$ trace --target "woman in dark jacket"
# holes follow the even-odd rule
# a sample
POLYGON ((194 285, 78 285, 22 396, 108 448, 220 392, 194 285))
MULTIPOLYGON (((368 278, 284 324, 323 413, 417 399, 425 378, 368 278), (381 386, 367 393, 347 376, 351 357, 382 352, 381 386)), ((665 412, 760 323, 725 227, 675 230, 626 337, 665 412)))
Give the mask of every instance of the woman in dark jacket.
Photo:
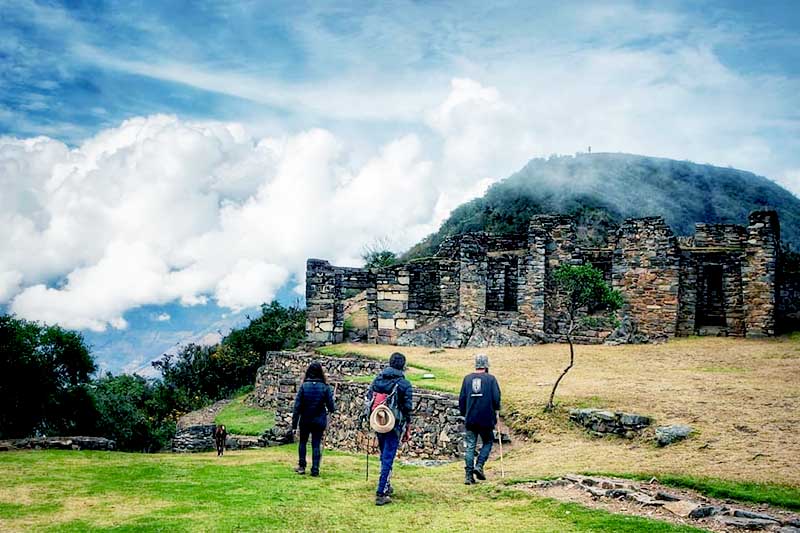
POLYGON ((322 437, 327 425, 327 412, 333 413, 335 408, 332 388, 327 383, 321 364, 313 361, 307 368, 304 380, 296 395, 293 412, 292 425, 293 431, 299 428, 299 456, 298 467, 294 470, 299 474, 304 474, 306 466, 306 451, 308 439, 310 434, 312 445, 312 462, 311 475, 317 477, 319 473, 322 452, 321 447, 322 437))

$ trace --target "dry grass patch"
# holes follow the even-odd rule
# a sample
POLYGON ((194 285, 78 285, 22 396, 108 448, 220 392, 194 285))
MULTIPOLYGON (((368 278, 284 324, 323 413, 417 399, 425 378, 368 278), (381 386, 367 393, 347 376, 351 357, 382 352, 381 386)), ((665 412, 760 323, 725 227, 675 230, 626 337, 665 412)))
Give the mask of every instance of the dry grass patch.
POLYGON ((555 398, 563 408, 552 417, 541 413, 553 382, 568 361, 568 347, 556 344, 517 348, 507 347, 449 350, 435 354, 428 348, 369 345, 343 345, 335 348, 339 351, 353 351, 383 358, 398 350, 408 355, 410 362, 445 371, 444 376, 457 376, 436 383, 456 392, 462 375, 471 370, 475 352, 487 352, 504 394, 504 413, 517 415, 509 418, 514 428, 532 430, 541 442, 517 449, 507 460, 507 470, 516 476, 556 475, 574 471, 671 472, 744 480, 800 485, 800 472, 796 458, 800 456, 800 352, 800 339, 796 337, 765 340, 714 338, 679 339, 660 345, 617 346, 577 346, 575 367, 566 376, 555 398), (658 424, 687 423, 697 431, 690 440, 660 450, 644 439, 628 441, 615 438, 595 439, 567 423, 566 408, 589 405, 652 415, 658 424))

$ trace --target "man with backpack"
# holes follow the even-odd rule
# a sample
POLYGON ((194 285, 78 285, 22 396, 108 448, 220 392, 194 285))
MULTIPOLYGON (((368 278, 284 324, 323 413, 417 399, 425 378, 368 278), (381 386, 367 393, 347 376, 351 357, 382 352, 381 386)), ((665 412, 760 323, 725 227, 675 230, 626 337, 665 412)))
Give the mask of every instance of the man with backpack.
POLYGON ((492 449, 494 434, 494 429, 497 422, 496 412, 500 410, 500 389, 495 377, 488 373, 489 365, 488 355, 478 354, 475 358, 475 372, 464 377, 459 397, 459 409, 461 414, 465 419, 465 484, 471 485, 476 483, 475 476, 480 480, 486 479, 483 469, 492 449), (475 450, 478 436, 482 440, 482 446, 475 463, 475 450))
POLYGON ((390 356, 389 366, 379 373, 372 383, 366 395, 366 405, 371 428, 376 431, 380 453, 381 470, 376 493, 376 505, 384 505, 392 502, 390 496, 393 492, 390 481, 393 464, 401 439, 405 443, 410 437, 410 429, 412 405, 412 385, 405 377, 403 372, 406 362, 405 356, 400 353, 395 353, 390 356))

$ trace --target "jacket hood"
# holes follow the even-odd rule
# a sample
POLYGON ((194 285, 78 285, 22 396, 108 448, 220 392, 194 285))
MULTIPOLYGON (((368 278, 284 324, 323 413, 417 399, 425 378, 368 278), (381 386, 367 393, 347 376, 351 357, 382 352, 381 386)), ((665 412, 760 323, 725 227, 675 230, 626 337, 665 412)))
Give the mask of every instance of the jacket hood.
POLYGON ((383 369, 379 375, 382 379, 392 380, 404 378, 404 371, 398 370, 393 367, 388 367, 383 369))

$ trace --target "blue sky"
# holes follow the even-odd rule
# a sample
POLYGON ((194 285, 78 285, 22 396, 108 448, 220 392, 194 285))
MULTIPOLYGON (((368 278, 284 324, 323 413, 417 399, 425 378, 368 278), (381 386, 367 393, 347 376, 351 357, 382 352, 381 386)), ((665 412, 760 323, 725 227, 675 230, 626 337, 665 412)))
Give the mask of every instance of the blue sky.
POLYGON ((316 256, 356 265, 364 245, 381 238, 400 251, 436 228, 450 210, 536 157, 586 150, 631 152, 737 167, 765 175, 798 194, 800 183, 800 5, 796 2, 365 2, 323 6, 320 2, 45 2, 0 0, 0 284, 0 305, 24 317, 61 323, 84 331, 108 369, 132 369, 186 336, 200 337, 239 322, 259 302, 276 296, 288 302, 301 295, 305 257, 316 256))

